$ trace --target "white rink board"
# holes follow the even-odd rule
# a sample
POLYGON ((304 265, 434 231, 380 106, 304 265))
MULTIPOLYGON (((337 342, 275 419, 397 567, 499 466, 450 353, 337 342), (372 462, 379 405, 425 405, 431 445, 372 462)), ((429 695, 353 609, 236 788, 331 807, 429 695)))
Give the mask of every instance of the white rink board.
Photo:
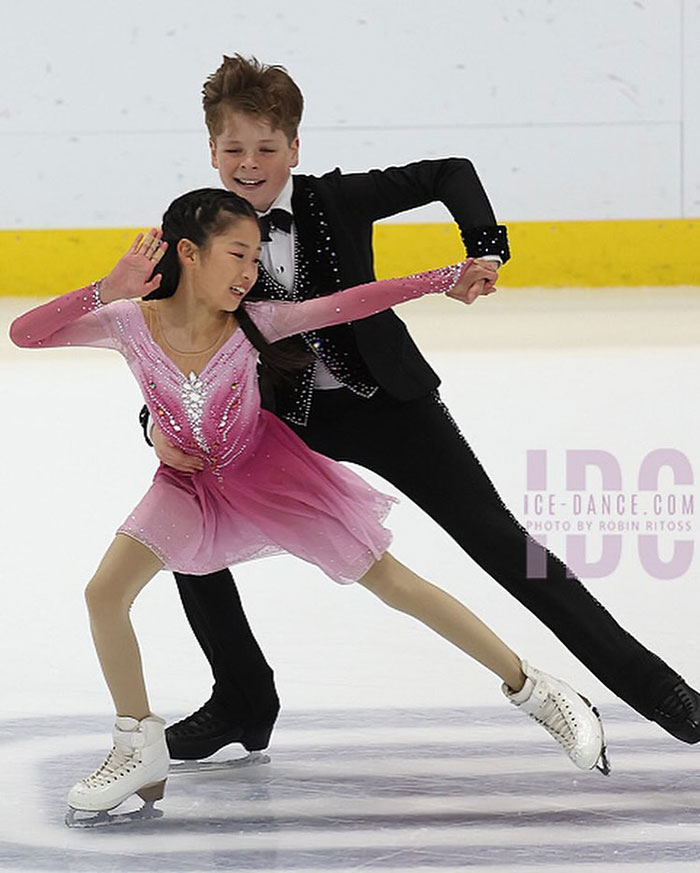
MULTIPOLYGON (((0 157, 8 168, 0 228, 140 226, 165 207, 172 194, 216 178, 207 172, 206 143, 200 105, 200 86, 225 53, 242 52, 287 65, 306 95, 307 109, 303 129, 302 170, 317 173, 331 168, 360 169, 434 156, 463 155, 474 159, 501 219, 506 220, 693 217, 699 215, 698 20, 698 0, 654 0, 650 2, 537 0, 525 4, 446 0, 437 5, 420 0, 402 5, 400 16, 391 0, 345 6, 302 0, 293 7, 275 0, 265 4, 265 30, 249 6, 214 0, 200 16, 183 0, 169 2, 166 15, 146 16, 136 0, 101 3, 99 17, 85 0, 17 5, 6 14, 0 74, 11 85, 0 104, 0 157)), ((422 220, 439 220, 440 213, 426 212, 422 220)))

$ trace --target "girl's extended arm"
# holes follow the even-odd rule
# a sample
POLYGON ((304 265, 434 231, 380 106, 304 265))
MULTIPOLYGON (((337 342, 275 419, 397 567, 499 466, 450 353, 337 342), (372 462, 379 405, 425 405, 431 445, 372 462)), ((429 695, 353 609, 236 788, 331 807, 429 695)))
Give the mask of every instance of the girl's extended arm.
POLYGON ((462 263, 404 277, 369 283, 310 300, 297 303, 274 301, 247 304, 247 308, 267 340, 271 342, 305 331, 361 319, 390 308, 395 305, 431 293, 445 293, 453 290, 471 260, 462 263))
POLYGON ((118 323, 118 316, 127 299, 141 297, 158 287, 162 278, 158 275, 149 281, 149 275, 167 247, 161 240, 162 233, 155 228, 145 235, 139 233, 129 249, 104 280, 64 295, 25 313, 14 321, 10 328, 10 337, 16 345, 27 348, 68 346, 72 345, 93 346, 122 349, 114 326, 118 323))
POLYGON ((106 316, 108 307, 103 307, 99 294, 99 285, 95 283, 85 288, 70 292, 33 309, 16 318, 10 328, 10 338, 16 345, 26 348, 55 347, 74 345, 116 348, 116 341, 113 337, 110 327, 112 319, 106 316))

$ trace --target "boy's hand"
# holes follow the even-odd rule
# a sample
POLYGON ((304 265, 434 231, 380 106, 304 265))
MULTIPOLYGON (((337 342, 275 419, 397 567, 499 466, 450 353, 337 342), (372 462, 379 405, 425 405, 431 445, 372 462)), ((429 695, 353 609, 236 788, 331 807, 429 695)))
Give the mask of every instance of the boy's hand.
POLYGON ((181 472, 192 473, 200 471, 204 469, 204 463, 201 458, 194 455, 189 455, 171 444, 158 427, 154 424, 151 431, 150 438, 154 446, 155 452, 160 461, 167 466, 171 467, 181 472))
POLYGON ((446 296, 459 300, 469 305, 480 296, 485 296, 496 291, 495 283, 498 277, 498 264, 492 260, 474 259, 464 271, 460 279, 451 291, 447 292, 446 296))
POLYGON ((158 273, 151 281, 147 281, 155 266, 161 259, 167 248, 167 243, 162 241, 162 231, 154 228, 145 235, 139 233, 130 247, 107 276, 100 283, 100 298, 104 304, 119 299, 141 298, 159 287, 162 277, 158 273))

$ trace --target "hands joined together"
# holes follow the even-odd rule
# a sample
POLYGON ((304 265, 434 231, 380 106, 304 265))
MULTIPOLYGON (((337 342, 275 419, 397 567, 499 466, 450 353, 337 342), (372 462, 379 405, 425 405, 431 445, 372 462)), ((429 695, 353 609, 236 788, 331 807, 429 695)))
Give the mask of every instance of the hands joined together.
POLYGON ((461 277, 453 289, 445 294, 447 296, 459 300, 469 305, 480 296, 485 296, 497 291, 495 286, 498 276, 498 263, 491 260, 481 259, 474 259, 464 271, 461 277))

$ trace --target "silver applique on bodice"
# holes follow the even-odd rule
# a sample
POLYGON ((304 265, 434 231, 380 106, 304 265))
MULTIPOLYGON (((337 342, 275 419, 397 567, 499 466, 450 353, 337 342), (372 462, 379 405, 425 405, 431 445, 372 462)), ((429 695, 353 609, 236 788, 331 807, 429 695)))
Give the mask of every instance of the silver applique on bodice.
POLYGON ((181 388, 181 400, 194 438, 201 449, 206 453, 209 449, 202 428, 204 406, 207 394, 207 389, 201 378, 192 371, 184 378, 181 388))

